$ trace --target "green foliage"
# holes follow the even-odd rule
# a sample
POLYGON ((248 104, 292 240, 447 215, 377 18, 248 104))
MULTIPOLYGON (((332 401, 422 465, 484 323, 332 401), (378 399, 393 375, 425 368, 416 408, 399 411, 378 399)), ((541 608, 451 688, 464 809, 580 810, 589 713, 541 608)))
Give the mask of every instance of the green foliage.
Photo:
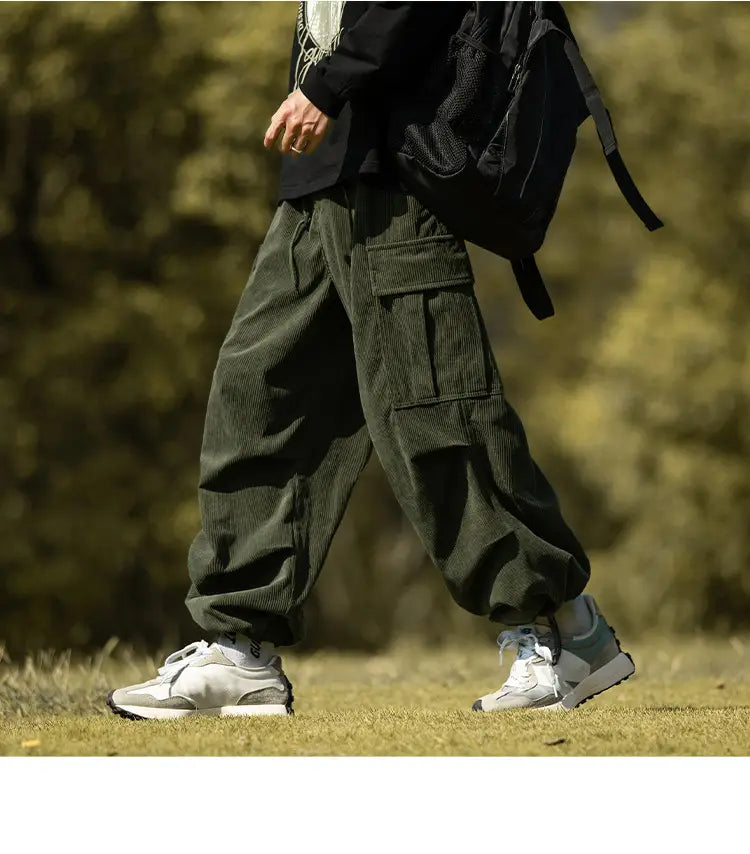
MULTIPOLYGON (((0 4, 0 474, 0 634, 16 649, 26 645, 91 646, 114 634, 151 645, 193 635, 182 601, 186 587, 185 552, 199 525, 195 492, 204 409, 214 361, 274 204, 278 160, 260 145, 268 119, 285 94, 295 3, 10 3, 0 4)), ((590 126, 585 126, 560 210, 540 259, 558 305, 558 319, 540 325, 527 315, 504 264, 474 253, 479 292, 510 396, 524 417, 535 453, 556 484, 568 515, 596 556, 593 588, 628 627, 747 626, 750 609, 748 514, 750 510, 748 305, 747 300, 750 116, 742 103, 750 82, 746 59, 750 20, 746 4, 572 4, 579 40, 612 108, 625 158, 668 229, 648 236, 616 193, 590 126)), ((310 642, 378 646, 406 631, 434 640, 451 633, 489 632, 452 605, 373 461, 358 489, 309 610, 310 642)))
POLYGON ((2 634, 10 639, 73 645, 102 640, 117 630, 131 637, 159 642, 178 614, 185 585, 184 551, 198 524, 195 489, 203 412, 214 359, 274 202, 276 161, 260 145, 266 118, 285 95, 286 58, 280 44, 295 14, 286 4, 64 4, 4 3, 0 9, 0 143, 4 168, 0 208, 3 374, 0 452, 5 488, 0 496, 0 537, 2 541, 2 634))
POLYGON ((737 105, 750 86, 750 68, 747 64, 750 14, 746 6, 656 3, 625 24, 607 50, 607 86, 620 112, 640 119, 629 125, 628 144, 669 226, 655 237, 649 251, 633 256, 627 239, 607 230, 607 253, 632 269, 632 286, 609 308, 587 368, 580 380, 551 394, 551 405, 561 413, 558 435, 561 447, 602 500, 600 511, 612 517, 614 534, 601 550, 602 570, 594 582, 618 616, 633 628, 655 623, 673 629, 746 627, 750 610, 750 536, 746 522, 750 511, 750 305, 747 294, 750 248, 745 237, 749 207, 750 113, 737 105), (628 75, 612 72, 629 67, 628 75))

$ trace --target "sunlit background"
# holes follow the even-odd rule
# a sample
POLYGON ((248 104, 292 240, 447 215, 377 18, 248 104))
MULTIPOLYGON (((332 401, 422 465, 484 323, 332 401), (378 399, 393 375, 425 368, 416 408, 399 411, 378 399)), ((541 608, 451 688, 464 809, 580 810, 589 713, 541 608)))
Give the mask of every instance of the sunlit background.
MULTIPOLYGON (((12 653, 43 647, 90 649, 114 636, 146 648, 197 638, 184 606, 187 549, 199 526, 196 492, 203 417, 215 359, 273 208, 279 159, 260 144, 270 116, 285 95, 295 3, 4 3, 0 7, 0 635, 12 653)), ((479 293, 508 395, 526 423, 532 450, 558 490, 566 515, 593 556, 593 590, 620 633, 750 629, 750 108, 750 5, 745 3, 571 3, 568 14, 613 115, 623 154, 640 188, 668 227, 650 236, 622 200, 606 168, 591 121, 585 125, 559 210, 539 259, 557 307, 557 317, 539 324, 524 308, 506 261, 472 251, 479 293)), ((485 621, 459 612, 403 516, 374 457, 357 488, 307 612, 309 646, 381 647, 407 634, 434 644, 495 632, 485 621)))

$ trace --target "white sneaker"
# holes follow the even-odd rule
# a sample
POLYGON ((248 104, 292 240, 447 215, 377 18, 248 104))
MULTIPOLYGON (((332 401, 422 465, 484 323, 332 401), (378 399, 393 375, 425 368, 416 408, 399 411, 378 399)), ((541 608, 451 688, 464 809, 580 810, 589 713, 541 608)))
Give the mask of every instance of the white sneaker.
POLYGON ((254 668, 239 666, 225 656, 218 645, 200 641, 189 645, 167 657, 156 678, 143 683, 111 691, 107 698, 107 704, 116 714, 132 720, 181 718, 196 715, 233 716, 277 715, 293 714, 292 685, 282 671, 280 656, 273 657, 266 665, 254 668))
POLYGON ((526 626, 503 632, 498 637, 501 663, 503 649, 514 644, 519 652, 507 680, 499 690, 476 701, 471 708, 476 711, 498 711, 516 708, 547 709, 556 708, 569 711, 593 697, 629 678, 636 671, 632 659, 628 653, 622 651, 613 630, 605 620, 591 595, 583 595, 592 618, 592 627, 583 635, 560 638, 555 624, 526 626))

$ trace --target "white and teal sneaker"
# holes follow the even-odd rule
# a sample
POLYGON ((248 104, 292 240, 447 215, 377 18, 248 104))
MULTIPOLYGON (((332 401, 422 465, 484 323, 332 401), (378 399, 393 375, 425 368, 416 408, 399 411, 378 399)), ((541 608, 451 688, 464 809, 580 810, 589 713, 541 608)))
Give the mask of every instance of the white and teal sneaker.
POLYGON ((546 625, 525 626, 502 632, 498 638, 501 662, 503 650, 512 645, 517 647, 518 652, 507 680, 499 690, 477 700, 472 707, 474 711, 498 711, 521 708, 532 709, 561 709, 570 711, 594 696, 624 681, 634 673, 635 667, 629 654, 622 651, 612 628, 608 625, 591 596, 585 594, 584 599, 592 617, 592 628, 584 634, 570 637, 560 636, 554 619, 546 625))
POLYGON ((275 656, 259 667, 240 666, 226 656, 219 645, 200 641, 189 645, 168 656, 155 679, 109 692, 106 703, 116 714, 132 720, 151 719, 171 719, 198 715, 229 716, 292 715, 292 686, 282 670, 280 656, 275 656))

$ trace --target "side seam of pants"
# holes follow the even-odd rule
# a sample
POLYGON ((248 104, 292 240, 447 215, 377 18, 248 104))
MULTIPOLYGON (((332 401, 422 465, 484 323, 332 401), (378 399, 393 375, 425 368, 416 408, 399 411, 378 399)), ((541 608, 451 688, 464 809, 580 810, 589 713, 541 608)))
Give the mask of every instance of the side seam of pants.
POLYGON ((206 631, 238 631, 282 645, 298 641, 303 633, 302 606, 318 575, 352 489, 372 450, 360 403, 354 367, 351 328, 323 257, 314 205, 305 202, 280 204, 256 261, 219 354, 208 402, 200 464, 199 498, 202 526, 188 553, 188 568, 191 581, 186 604, 195 621, 206 631))
POLYGON ((336 188, 322 231, 324 251, 352 323, 358 382, 366 420, 376 451, 395 494, 457 603, 467 610, 510 625, 528 622, 581 593, 591 573, 587 556, 563 518, 556 495, 532 457, 520 418, 508 403, 474 290, 474 277, 465 245, 411 195, 381 182, 360 180, 352 187, 336 188), (352 240, 342 239, 352 221, 352 240))

